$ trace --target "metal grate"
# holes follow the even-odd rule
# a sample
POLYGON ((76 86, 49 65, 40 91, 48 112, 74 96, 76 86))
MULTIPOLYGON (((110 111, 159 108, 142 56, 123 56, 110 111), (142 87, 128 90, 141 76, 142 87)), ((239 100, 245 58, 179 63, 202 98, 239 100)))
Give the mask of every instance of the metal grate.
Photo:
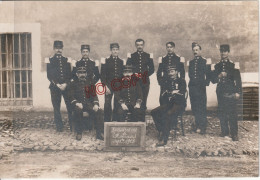
POLYGON ((238 104, 239 114, 240 119, 245 120, 258 120, 259 116, 259 100, 258 91, 259 87, 253 86, 249 86, 247 87, 243 87, 243 101, 242 101, 238 104))
POLYGON ((0 34, 0 95, 0 106, 25 106, 32 105, 32 71, 31 38, 31 33, 6 33, 4 34, 0 34))

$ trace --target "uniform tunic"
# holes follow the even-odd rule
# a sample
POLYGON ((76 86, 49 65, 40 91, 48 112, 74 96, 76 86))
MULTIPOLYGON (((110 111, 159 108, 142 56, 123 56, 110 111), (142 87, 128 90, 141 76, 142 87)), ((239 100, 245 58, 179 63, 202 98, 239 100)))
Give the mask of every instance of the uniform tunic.
MULTIPOLYGON (((145 81, 141 80, 139 80, 139 83, 142 89, 143 98, 143 102, 142 103, 141 108, 145 110, 147 109, 147 99, 149 91, 150 83, 149 75, 150 77, 154 72, 154 65, 153 60, 148 53, 144 52, 136 52, 132 54, 131 55, 130 59, 129 57, 126 64, 134 66, 134 73, 140 73, 144 75, 145 77, 145 81)), ((145 118, 144 116, 143 118, 145 118)))
POLYGON ((50 84, 49 88, 50 88, 52 104, 54 109, 54 119, 56 126, 57 130, 61 130, 63 129, 63 125, 60 110, 61 97, 63 96, 67 109, 68 113, 70 127, 72 119, 71 114, 71 110, 70 103, 68 99, 68 93, 67 88, 63 91, 60 90, 57 86, 57 84, 61 84, 66 83, 67 85, 68 86, 72 77, 71 66, 71 61, 67 58, 61 55, 54 55, 53 57, 46 59, 47 67, 47 77, 50 82, 50 84))
MULTIPOLYGON (((104 114, 104 121, 107 122, 111 121, 111 117, 113 120, 115 117, 115 112, 113 112, 113 119, 112 116, 112 110, 111 103, 113 95, 115 90, 114 91, 113 85, 111 88, 111 83, 116 79, 121 79, 123 76, 123 60, 118 57, 112 57, 112 54, 110 57, 106 58, 104 62, 101 62, 101 82, 106 85, 109 89, 111 93, 112 94, 105 94, 104 114)), ((117 109, 118 105, 117 101, 114 100, 114 109, 117 109)), ((117 85, 114 86, 117 87, 117 85)))
POLYGON ((74 113, 74 117, 73 119, 75 123, 75 129, 77 133, 82 133, 83 129, 82 127, 84 126, 83 123, 84 121, 83 112, 85 112, 88 114, 87 117, 92 120, 94 120, 95 128, 98 133, 102 133, 103 131, 103 126, 104 126, 102 114, 99 109, 96 113, 93 109, 94 105, 99 105, 99 101, 97 96, 88 96, 87 98, 86 91, 86 87, 90 86, 91 85, 91 81, 87 79, 88 80, 82 81, 78 79, 77 79, 73 81, 72 81, 69 87, 69 97, 72 107, 74 113), (76 103, 80 103, 83 105, 83 109, 79 109, 76 105, 76 103))
POLYGON ((221 128, 222 135, 229 135, 229 133, 233 136, 237 136, 238 129, 237 120, 237 111, 236 109, 237 101, 234 97, 235 93, 239 93, 241 97, 242 93, 242 86, 240 72, 237 68, 236 70, 234 63, 229 60, 221 60, 220 62, 215 65, 215 69, 212 74, 212 81, 213 83, 217 83, 217 88, 216 90, 218 102, 218 117, 220 118, 221 128), (228 76, 220 78, 218 77, 222 72, 226 72, 228 76))
POLYGON ((151 113, 157 129, 160 132, 162 132, 163 139, 166 143, 167 142, 170 130, 173 123, 176 127, 177 125, 177 118, 179 114, 183 112, 186 106, 185 91, 186 93, 186 84, 185 80, 181 78, 173 79, 167 78, 165 86, 165 90, 162 94, 162 104, 158 107, 152 110, 151 113), (178 94, 173 94, 173 90, 178 90, 178 94))
POLYGON ((188 72, 190 80, 189 83, 189 92, 192 111, 195 117, 196 128, 197 128, 201 129, 204 133, 206 131, 207 119, 207 103, 206 86, 208 86, 210 82, 210 65, 207 65, 207 60, 203 58, 200 55, 189 62, 189 72, 188 72))

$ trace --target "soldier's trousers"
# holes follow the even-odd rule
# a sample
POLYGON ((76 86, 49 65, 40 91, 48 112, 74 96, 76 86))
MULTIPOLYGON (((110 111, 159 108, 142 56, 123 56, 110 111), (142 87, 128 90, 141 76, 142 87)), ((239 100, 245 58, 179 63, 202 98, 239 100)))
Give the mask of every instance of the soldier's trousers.
POLYGON ((143 121, 143 110, 140 108, 138 108, 128 107, 128 110, 123 110, 121 106, 120 105, 117 109, 116 114, 118 123, 119 122, 123 122, 127 121, 128 122, 132 122, 143 121))
POLYGON ((62 91, 56 87, 51 87, 53 88, 50 88, 51 95, 51 99, 54 111, 54 119, 56 126, 57 129, 63 129, 63 124, 60 109, 61 101, 61 97, 63 96, 66 106, 67 109, 69 122, 70 128, 72 128, 72 110, 71 105, 69 101, 68 94, 68 90, 66 89, 63 91, 62 91))
POLYGON ((104 123, 102 115, 102 110, 99 109, 96 113, 94 110, 92 110, 80 109, 76 107, 74 110, 74 115, 75 131, 80 134, 82 133, 84 125, 84 118, 90 118, 94 120, 95 130, 96 128, 96 134, 99 134, 104 132, 104 123), (86 112, 88 114, 87 117, 83 117, 83 112, 86 112))
POLYGON ((141 106, 142 112, 142 121, 145 122, 145 112, 147 108, 147 100, 149 92, 150 87, 150 83, 146 82, 147 83, 143 83, 141 80, 139 81, 142 91, 143 98, 141 106))
POLYGON ((115 111, 119 105, 119 103, 115 101, 115 97, 114 100, 114 111, 112 111, 112 105, 111 107, 112 98, 114 94, 113 90, 111 90, 111 94, 106 95, 105 93, 105 97, 104 112, 104 121, 106 122, 110 122, 112 117, 113 122, 114 121, 118 121, 116 120, 117 118, 116 114, 115 116, 115 111))
POLYGON ((207 99, 206 90, 206 86, 202 85, 192 85, 194 86, 189 86, 189 91, 191 106, 192 111, 195 118, 196 129, 197 128, 198 128, 204 131, 206 130, 207 124, 207 99))
POLYGON ((236 100, 234 99, 227 98, 223 97, 223 94, 217 94, 218 102, 218 116, 220 120, 221 130, 221 134, 225 136, 227 136, 230 134, 233 138, 233 136, 237 136, 238 132, 237 112, 236 105, 236 100))
POLYGON ((168 141, 169 133, 171 129, 173 122, 176 126, 177 125, 177 121, 178 115, 183 109, 184 108, 180 105, 176 104, 171 105, 169 104, 164 104, 152 110, 151 113, 152 116, 156 127, 159 132, 162 132, 162 134, 164 142, 166 142, 168 141), (170 115, 169 113, 170 111, 170 115))

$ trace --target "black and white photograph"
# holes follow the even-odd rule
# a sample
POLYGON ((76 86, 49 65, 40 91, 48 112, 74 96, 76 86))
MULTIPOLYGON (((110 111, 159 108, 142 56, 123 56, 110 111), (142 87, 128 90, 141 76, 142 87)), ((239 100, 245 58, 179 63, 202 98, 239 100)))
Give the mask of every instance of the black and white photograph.
POLYGON ((198 178, 259 177, 259 1, 253 1, 59 1, 21 1, 0 1, 0 178, 154 178, 198 178))

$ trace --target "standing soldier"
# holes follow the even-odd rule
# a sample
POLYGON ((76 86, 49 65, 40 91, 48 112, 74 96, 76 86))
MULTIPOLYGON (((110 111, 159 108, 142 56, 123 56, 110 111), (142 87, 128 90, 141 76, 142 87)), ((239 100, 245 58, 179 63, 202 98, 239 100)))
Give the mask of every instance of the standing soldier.
POLYGON ((81 50, 82 58, 78 61, 76 63, 76 67, 73 68, 73 78, 75 81, 76 77, 76 69, 79 67, 86 67, 88 77, 87 78, 91 79, 91 85, 95 85, 97 83, 100 78, 99 70, 98 69, 99 63, 98 61, 94 61, 89 58, 90 50, 90 45, 84 44, 82 45, 81 46, 81 50))
POLYGON ((54 56, 50 58, 46 58, 45 61, 47 64, 47 77, 50 82, 50 84, 49 88, 50 88, 52 104, 54 109, 54 119, 58 133, 59 132, 63 131, 63 126, 62 119, 60 111, 61 97, 63 96, 67 109, 70 127, 71 128, 72 117, 71 116, 71 110, 70 103, 68 99, 68 92, 67 87, 69 84, 72 76, 71 69, 71 59, 66 57, 62 56, 63 46, 63 42, 61 41, 56 40, 55 42, 54 40, 54 50, 55 54, 54 56))
POLYGON ((197 43, 193 42, 192 45, 192 50, 194 54, 194 59, 189 62, 189 70, 188 72, 190 80, 189 83, 189 91, 191 106, 191 108, 195 117, 195 126, 194 130, 200 133, 201 134, 205 134, 206 132, 207 120, 207 103, 206 86, 208 86, 210 82, 210 74, 211 68, 210 66, 211 60, 209 59, 206 60, 205 58, 201 57, 201 46, 197 43))
MULTIPOLYGON (((115 122, 116 115, 115 117, 114 112, 112 113, 112 110, 111 103, 114 92, 114 90, 112 86, 111 85, 112 81, 116 79, 121 79, 123 75, 123 64, 124 64, 123 60, 118 57, 119 49, 119 44, 117 43, 111 43, 110 45, 111 55, 105 59, 103 57, 101 60, 101 82, 106 85, 105 101, 104 108, 104 121, 107 122, 111 122, 111 117, 115 122), (113 118, 112 118, 112 114, 113 114, 113 118)), ((114 110, 117 109, 118 104, 114 99, 114 110)))
POLYGON ((123 72, 124 77, 121 80, 123 86, 120 90, 115 93, 115 100, 120 104, 116 110, 116 115, 118 118, 116 119, 120 122, 128 121, 132 122, 143 121, 143 113, 141 109, 140 110, 143 97, 142 94, 142 90, 140 86, 140 83, 133 82, 133 75, 133 66, 129 65, 126 65, 123 72))
POLYGON ((159 57, 158 63, 159 65, 157 73, 157 80, 160 86, 160 98, 159 100, 161 105, 162 103, 161 95, 163 91, 164 92, 165 81, 167 78, 167 71, 169 66, 176 66, 177 70, 179 73, 179 77, 183 79, 185 79, 184 58, 185 57, 181 57, 176 54, 175 53, 175 43, 173 42, 167 42, 166 45, 166 49, 168 53, 167 55, 163 57, 159 57))
POLYGON ((215 65, 215 69, 212 74, 212 82, 217 84, 217 88, 216 90, 218 102, 218 116, 220 120, 221 128, 221 137, 229 136, 229 132, 233 141, 238 141, 238 129, 237 116, 237 112, 236 108, 237 102, 240 98, 242 91, 242 86, 240 72, 238 68, 236 68, 233 62, 229 60, 229 56, 230 48, 228 44, 224 44, 220 46, 220 50, 221 60, 215 65))
POLYGON ((141 107, 141 109, 144 111, 142 121, 145 121, 145 111, 147 108, 147 99, 149 91, 150 83, 149 75, 150 77, 154 72, 154 67, 153 58, 152 54, 149 54, 143 51, 144 45, 145 45, 145 41, 142 39, 138 39, 135 41, 135 45, 138 51, 132 54, 131 54, 127 61, 127 65, 131 65, 134 66, 134 73, 137 74, 141 75, 143 77, 139 81, 142 91, 143 99, 141 107))
POLYGON ((151 114, 155 123, 155 125, 159 133, 159 141, 156 146, 162 146, 167 144, 169 133, 171 129, 172 125, 177 126, 177 119, 178 115, 184 111, 186 106, 185 91, 186 93, 186 83, 184 79, 178 77, 178 73, 177 68, 176 66, 169 66, 168 69, 167 77, 165 86, 164 91, 162 94, 162 105, 156 108, 151 111, 151 114))
POLYGON ((81 140, 82 136, 84 118, 90 118, 94 120, 95 127, 96 131, 96 138, 99 139, 103 140, 103 129, 104 124, 101 109, 100 111, 98 97, 96 96, 90 96, 88 97, 87 98, 85 88, 91 85, 91 79, 85 78, 89 76, 87 74, 86 67, 81 66, 83 67, 78 67, 76 70, 76 74, 77 78, 71 82, 70 86, 69 87, 69 97, 74 114, 74 116, 75 130, 77 134, 76 137, 77 140, 81 140))

